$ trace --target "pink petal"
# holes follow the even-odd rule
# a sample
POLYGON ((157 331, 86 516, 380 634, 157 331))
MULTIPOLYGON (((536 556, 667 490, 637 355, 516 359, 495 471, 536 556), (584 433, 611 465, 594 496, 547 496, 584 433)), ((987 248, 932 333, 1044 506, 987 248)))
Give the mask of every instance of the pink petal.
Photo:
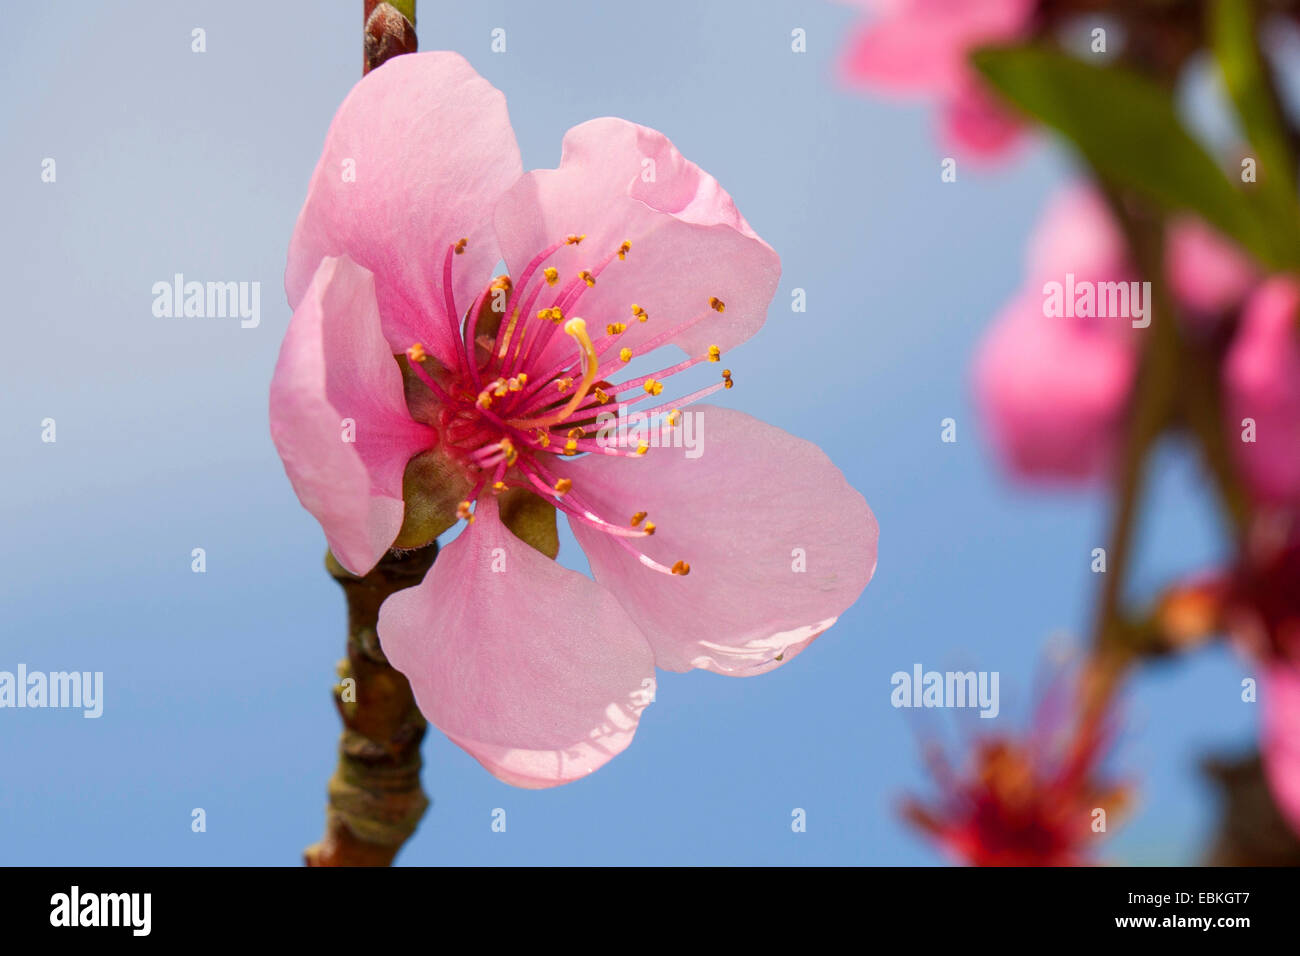
POLYGON ((1224 372, 1229 435, 1244 476, 1255 494, 1269 502, 1300 503, 1300 320, 1296 319, 1300 303, 1300 284, 1288 277, 1267 280, 1249 299, 1225 363, 1224 372), (1254 443, 1240 441, 1246 417, 1255 421, 1256 439, 1254 443))
POLYGON ((1039 289, 1048 281, 1065 282, 1066 273, 1073 273, 1078 281, 1104 282, 1124 280, 1131 276, 1127 246, 1123 234, 1102 195, 1090 185, 1075 185, 1059 192, 1050 200, 1032 235, 1027 258, 1027 270, 1030 288, 1039 289))
MULTIPOLYGON (((700 355, 713 343, 726 350, 750 337, 762 324, 780 276, 780 258, 752 229, 714 178, 682 157, 662 133, 618 119, 604 118, 583 123, 566 133, 559 168, 528 172, 502 199, 495 212, 496 228, 510 273, 517 279, 534 255, 569 235, 587 235, 580 245, 564 246, 548 262, 559 270, 561 284, 572 281, 581 269, 593 270, 626 240, 632 245, 624 260, 614 259, 568 314, 585 317, 597 335, 609 322, 629 323, 620 345, 632 347, 691 318, 706 315, 706 320, 672 340, 690 355, 700 355), (640 305, 651 317, 645 324, 632 319, 631 305, 640 305), (725 313, 710 311, 711 296, 725 302, 725 313)), ((566 336, 556 336, 549 358, 574 351, 566 336)))
POLYGON ((1032 290, 1012 302, 987 333, 977 355, 974 374, 977 402, 1005 463, 1020 477, 1082 479, 1099 476, 1109 465, 1121 433, 1124 406, 1131 389, 1136 360, 1129 338, 1104 320, 1089 321, 1044 316, 1042 295, 1032 290))
POLYGON ((970 80, 961 84, 958 91, 944 103, 942 114, 942 140, 957 152, 981 161, 1000 159, 1021 140, 1024 132, 1024 124, 988 92, 980 81, 970 80))
POLYGON ((404 399, 401 372, 381 332, 372 274, 346 258, 325 258, 300 300, 283 341, 270 392, 271 435, 302 505, 321 523, 334 556, 351 572, 362 575, 370 570, 394 540, 403 519, 402 477, 408 459, 434 442, 434 431, 410 419, 404 399), (355 422, 355 441, 346 441, 345 418, 355 422))
POLYGON ((519 787, 540 788, 571 782, 602 766, 630 745, 642 711, 654 697, 653 657, 643 637, 612 595, 582 575, 564 568, 516 538, 498 519, 495 500, 489 495, 479 499, 474 523, 441 552, 422 584, 389 597, 382 607, 377 628, 387 658, 410 680, 422 713, 498 778, 519 787))
POLYGON ((966 60, 972 49, 983 44, 1012 39, 1024 31, 1034 6, 1033 0, 882 0, 874 4, 879 15, 855 31, 843 54, 838 71, 847 83, 898 93, 953 93, 971 74, 966 60))
POLYGON ((384 332, 395 353, 418 341, 447 365, 456 349, 444 302, 443 267, 446 248, 464 236, 469 241, 464 253, 454 258, 453 282, 457 311, 463 315, 500 258, 490 221, 493 204, 523 170, 502 94, 480 77, 458 53, 434 52, 398 56, 362 79, 343 102, 332 123, 292 240, 286 274, 286 288, 291 306, 296 307, 322 257, 345 253, 374 273, 384 332), (355 181, 345 181, 344 172, 355 168, 355 181))
POLYGON ((1252 262, 1240 249, 1196 217, 1182 217, 1173 223, 1169 233, 1166 254, 1166 267, 1170 283, 1177 298, 1194 312, 1203 315, 1214 315, 1234 307, 1246 296, 1258 278, 1258 271, 1252 262))
POLYGON ((703 440, 698 457, 688 458, 684 448, 659 447, 638 458, 592 455, 571 462, 565 470, 573 479, 572 494, 610 521, 625 524, 635 511, 646 511, 658 528, 652 537, 630 539, 653 559, 670 566, 680 559, 690 563, 688 576, 666 575, 645 567, 606 533, 579 522, 571 523, 598 582, 614 593, 651 641, 657 666, 682 672, 695 666, 738 677, 762 673, 795 656, 855 602, 875 571, 878 525, 865 501, 817 446, 734 410, 710 406, 694 406, 684 411, 703 440), (794 570, 801 559, 807 571, 794 570))
POLYGON ((1265 771, 1278 808, 1296 833, 1300 835, 1300 674, 1291 664, 1279 663, 1270 667, 1262 687, 1262 712, 1261 746, 1265 771))
POLYGON ((841 80, 847 85, 894 93, 937 93, 947 91, 955 85, 964 67, 961 58, 964 49, 961 32, 943 29, 941 24, 928 24, 913 16, 901 16, 894 18, 879 18, 855 28, 841 56, 838 69, 841 80))

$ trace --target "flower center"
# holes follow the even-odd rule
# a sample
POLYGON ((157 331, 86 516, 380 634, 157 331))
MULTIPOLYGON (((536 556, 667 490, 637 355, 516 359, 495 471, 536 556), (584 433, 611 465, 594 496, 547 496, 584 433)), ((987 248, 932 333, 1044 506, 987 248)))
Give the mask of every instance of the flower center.
MULTIPOLYGON (((515 282, 503 275, 491 282, 460 320, 452 292, 453 261, 467 247, 465 238, 447 247, 443 272, 444 298, 456 341, 461 343, 456 365, 440 383, 423 367, 428 357, 421 342, 406 349, 411 370, 430 389, 438 404, 436 421, 445 451, 466 465, 473 489, 459 509, 460 518, 473 521, 472 504, 481 495, 520 486, 541 494, 571 518, 610 534, 649 568, 668 574, 687 575, 691 566, 681 559, 669 567, 646 556, 631 541, 655 534, 656 526, 643 511, 618 522, 595 513, 582 489, 554 469, 555 458, 598 453, 644 458, 650 443, 592 438, 601 413, 622 414, 625 409, 662 394, 665 379, 701 362, 720 362, 718 346, 654 373, 611 384, 609 377, 636 357, 650 353, 726 307, 716 296, 701 304, 700 314, 629 346, 622 342, 631 325, 651 322, 650 314, 634 302, 624 320, 605 323, 603 336, 593 338, 587 320, 573 313, 611 264, 625 260, 632 247, 627 240, 592 267, 581 269, 565 283, 550 260, 565 245, 580 246, 586 235, 570 235, 537 253, 515 282), (551 348, 558 333, 571 339, 574 353, 551 348)), ((673 429, 680 420, 680 408, 733 384, 730 370, 723 370, 721 381, 671 402, 636 409, 646 421, 663 420, 673 429)))

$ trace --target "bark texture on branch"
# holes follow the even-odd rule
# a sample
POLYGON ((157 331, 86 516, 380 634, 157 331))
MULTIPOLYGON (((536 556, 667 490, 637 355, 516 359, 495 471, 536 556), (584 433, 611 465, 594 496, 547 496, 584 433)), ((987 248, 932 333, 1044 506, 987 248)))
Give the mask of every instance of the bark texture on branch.
POLYGON ((346 660, 339 662, 335 699, 344 727, 340 740, 338 766, 330 781, 325 836, 304 852, 308 866, 390 866, 402 844, 413 834, 430 802, 419 783, 422 766, 420 747, 428 725, 417 708, 407 679, 391 667, 382 651, 376 631, 379 608, 388 595, 421 582, 438 552, 436 543, 415 551, 391 552, 365 577, 353 576, 327 554, 326 566, 342 587, 347 599, 349 624, 346 660))

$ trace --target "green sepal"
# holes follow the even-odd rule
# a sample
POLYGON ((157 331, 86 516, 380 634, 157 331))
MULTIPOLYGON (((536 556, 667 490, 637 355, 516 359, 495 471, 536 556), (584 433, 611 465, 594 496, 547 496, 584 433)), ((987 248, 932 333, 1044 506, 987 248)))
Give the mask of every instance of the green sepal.
POLYGON ((471 486, 463 466, 435 449, 418 454, 408 462, 403 479, 403 495, 405 506, 403 524, 392 546, 401 549, 417 548, 429 544, 458 521, 457 508, 470 492, 471 486))
POLYGON ((552 559, 556 558, 559 548, 556 514, 556 507, 528 489, 514 488, 502 492, 497 499, 501 520, 514 535, 541 553, 552 559))
POLYGON ((360 578, 344 567, 333 554, 331 550, 327 548, 325 556, 325 566, 329 574, 338 580, 354 579, 360 578))

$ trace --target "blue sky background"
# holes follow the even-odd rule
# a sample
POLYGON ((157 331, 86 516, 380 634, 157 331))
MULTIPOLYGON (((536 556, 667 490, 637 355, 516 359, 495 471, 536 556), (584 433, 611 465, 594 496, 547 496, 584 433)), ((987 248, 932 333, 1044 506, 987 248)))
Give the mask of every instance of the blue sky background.
MULTIPOLYGON (((280 283, 287 242, 332 113, 360 73, 360 3, 271 2, 22 5, 5 14, 12 46, 0 63, 0 249, 6 304, 0 364, 0 440, 3 444, 0 669, 104 671, 105 715, 95 722, 68 711, 0 710, 0 864, 292 864, 319 833, 338 729, 329 693, 344 637, 344 598, 322 568, 323 535, 294 497, 267 433, 267 386, 289 314, 280 283), (178 272, 195 279, 261 281, 263 323, 153 317, 151 285, 178 272), (207 549, 207 574, 190 573, 193 547, 207 549), (57 419, 58 443, 40 442, 40 421, 57 419), (207 53, 190 52, 192 27, 207 30, 207 53), (40 182, 42 158, 57 159, 57 183, 40 182), (194 807, 207 811, 207 833, 190 832, 194 807)), ((1084 631, 1097 583, 1087 564, 1107 525, 1102 495, 1032 491, 1005 482, 983 441, 970 401, 970 356, 983 328, 1020 283, 1024 241, 1045 198, 1071 175, 1068 155, 1042 144, 992 172, 961 165, 957 184, 942 184, 930 113, 837 90, 830 70, 854 12, 831 2, 449 3, 420 0, 421 47, 457 49, 506 94, 526 167, 554 166, 564 130, 590 117, 615 114, 660 129, 728 189, 747 218, 783 257, 784 276, 764 331, 729 358, 739 383, 726 402, 819 443, 868 499, 882 526, 879 571, 862 599, 798 661, 756 680, 665 673, 632 747, 595 776, 553 791, 517 791, 497 781, 434 729, 425 743, 425 785, 435 804, 400 860, 419 864, 932 864, 943 858, 899 823, 896 804, 908 790, 928 792, 916 752, 917 733, 1007 728, 1025 717, 1049 636, 1084 631), (996 722, 892 709, 889 676, 914 665, 1000 671, 1003 708, 996 722), (958 420, 958 443, 940 443, 940 419, 958 420), (489 52, 492 28, 506 28, 508 53, 489 52), (807 30, 808 53, 790 52, 792 28, 807 30), (808 313, 789 311, 793 288, 807 290, 808 313), (792 808, 807 810, 807 833, 791 833, 792 808), (490 832, 495 807, 508 811, 507 833, 490 832)), ((1248 746, 1257 714, 1238 698, 1247 663, 1217 651, 1151 670, 1136 681, 1115 766, 1141 785, 1137 812, 1106 846, 1105 860, 1190 863, 1203 846, 1214 808, 1195 766, 1202 752, 1248 746)), ((1138 587, 1214 560, 1220 535, 1194 463, 1170 448, 1150 483, 1138 587)), ((582 566, 570 537, 561 557, 582 566)))

